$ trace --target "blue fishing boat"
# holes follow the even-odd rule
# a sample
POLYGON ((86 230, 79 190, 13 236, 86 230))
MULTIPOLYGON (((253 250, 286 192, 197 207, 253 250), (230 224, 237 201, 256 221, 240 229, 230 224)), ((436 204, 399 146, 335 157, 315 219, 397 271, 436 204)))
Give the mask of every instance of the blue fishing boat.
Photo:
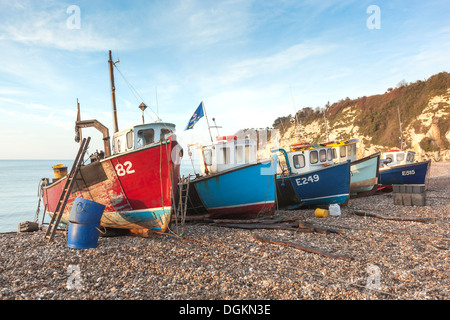
POLYGON ((372 195, 376 193, 378 184, 380 152, 375 153, 357 160, 357 145, 358 139, 351 139, 349 140, 345 140, 338 142, 330 142, 323 144, 334 148, 333 153, 334 162, 337 163, 345 162, 349 160, 351 161, 351 169, 350 197, 352 198, 372 195))
POLYGON ((391 149, 382 154, 382 158, 380 161, 380 170, 378 184, 382 186, 391 186, 394 184, 425 184, 428 171, 431 161, 414 162, 415 156, 415 152, 408 150, 391 149))
POLYGON ((189 179, 180 183, 180 202, 183 202, 183 193, 185 196, 186 216, 218 218, 251 218, 262 216, 273 215, 275 211, 275 200, 276 192, 275 181, 276 171, 274 163, 276 156, 261 160, 257 160, 257 141, 247 136, 240 140, 236 135, 228 136, 218 136, 214 141, 212 137, 206 111, 202 101, 192 116, 185 130, 192 129, 199 119, 205 116, 208 124, 208 128, 211 139, 211 144, 206 146, 195 144, 188 145, 188 155, 192 155, 190 148, 194 146, 199 151, 200 167, 200 173, 196 173, 193 180, 189 179))
POLYGON ((431 161, 414 162, 415 160, 415 152, 410 150, 404 150, 406 144, 403 138, 400 117, 400 110, 397 105, 398 116, 399 114, 400 138, 400 149, 396 149, 396 148, 388 150, 382 154, 380 162, 380 170, 378 182, 379 184, 379 190, 386 189, 391 189, 393 184, 426 184, 426 179, 431 161))
POLYGON ((194 179, 183 183, 189 183, 189 194, 187 208, 187 215, 203 214, 204 217, 217 218, 251 218, 262 216, 273 215, 275 208, 275 173, 274 158, 256 161, 257 150, 256 141, 247 139, 238 140, 236 136, 218 137, 214 143, 205 147, 197 145, 188 145, 197 147, 200 152, 201 174, 197 175, 194 179))
POLYGON ((331 204, 344 204, 348 201, 350 185, 350 161, 336 164, 333 161, 333 148, 324 146, 312 146, 307 143, 292 144, 290 152, 281 148, 272 150, 272 152, 280 152, 284 155, 285 165, 280 161, 282 172, 277 178, 277 200, 280 207, 288 209, 294 209, 309 206, 327 206, 331 204))

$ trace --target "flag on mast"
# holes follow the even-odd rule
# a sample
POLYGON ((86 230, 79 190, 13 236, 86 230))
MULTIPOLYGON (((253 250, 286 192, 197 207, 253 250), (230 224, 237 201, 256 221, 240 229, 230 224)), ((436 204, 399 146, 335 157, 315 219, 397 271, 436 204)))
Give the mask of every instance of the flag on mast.
POLYGON ((187 130, 192 129, 195 124, 197 123, 200 118, 204 116, 203 101, 202 101, 190 119, 188 124, 185 130, 187 130))

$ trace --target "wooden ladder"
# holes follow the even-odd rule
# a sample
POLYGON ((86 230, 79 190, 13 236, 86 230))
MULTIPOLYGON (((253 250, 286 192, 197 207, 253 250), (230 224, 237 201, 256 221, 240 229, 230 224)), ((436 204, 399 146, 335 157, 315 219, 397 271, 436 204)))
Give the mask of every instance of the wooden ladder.
POLYGON ((184 226, 187 209, 187 204, 189 197, 190 176, 188 176, 186 180, 184 176, 180 179, 179 186, 179 200, 178 205, 175 209, 175 220, 178 230, 178 219, 180 219, 181 226, 182 230, 181 232, 183 235, 184 231, 184 226))
POLYGON ((84 138, 81 144, 77 155, 75 159, 67 179, 56 208, 45 234, 45 238, 49 239, 49 242, 52 241, 63 214, 65 208, 68 200, 70 196, 74 181, 79 170, 83 162, 83 159, 89 144, 91 137, 84 138))

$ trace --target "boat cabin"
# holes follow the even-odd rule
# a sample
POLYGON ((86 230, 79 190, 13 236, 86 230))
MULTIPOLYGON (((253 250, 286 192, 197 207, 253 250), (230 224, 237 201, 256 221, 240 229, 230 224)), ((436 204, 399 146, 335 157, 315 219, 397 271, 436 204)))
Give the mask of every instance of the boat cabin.
POLYGON ((415 152, 408 150, 391 149, 383 153, 382 154, 380 162, 381 162, 380 165, 389 167, 406 164, 414 163, 415 156, 415 152))
POLYGON ((324 145, 328 146, 333 148, 333 159, 335 163, 340 163, 345 162, 349 160, 353 162, 357 160, 357 145, 358 139, 352 139, 350 140, 344 140, 339 142, 335 142, 325 143, 324 145))
POLYGON ((201 155, 200 159, 203 159, 204 165, 201 166, 202 175, 218 173, 243 165, 253 163, 257 161, 257 145, 255 140, 247 139, 237 139, 237 136, 222 136, 216 138, 216 141, 211 145, 201 148, 201 155))
POLYGON ((284 173, 293 174, 302 174, 308 172, 313 171, 329 166, 333 164, 333 148, 325 146, 308 146, 310 147, 298 148, 291 148, 291 152, 287 152, 283 149, 275 149, 271 152, 276 152, 280 151, 284 154, 286 161, 287 169, 281 167, 281 171, 284 173))
POLYGON ((154 122, 152 123, 144 124, 133 126, 127 129, 115 133, 113 139, 113 153, 116 154, 136 150, 158 142, 166 140, 171 135, 175 132, 175 124, 164 122, 154 122))

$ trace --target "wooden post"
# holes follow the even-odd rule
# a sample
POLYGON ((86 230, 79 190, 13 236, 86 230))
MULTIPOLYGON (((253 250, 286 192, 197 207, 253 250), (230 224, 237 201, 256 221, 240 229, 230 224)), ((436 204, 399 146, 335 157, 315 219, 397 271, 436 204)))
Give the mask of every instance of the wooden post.
POLYGON ((113 111, 114 129, 114 133, 118 132, 118 127, 117 112, 116 105, 115 90, 114 75, 113 68, 113 64, 111 50, 109 52, 109 61, 110 78, 111 82, 112 102, 113 111))

